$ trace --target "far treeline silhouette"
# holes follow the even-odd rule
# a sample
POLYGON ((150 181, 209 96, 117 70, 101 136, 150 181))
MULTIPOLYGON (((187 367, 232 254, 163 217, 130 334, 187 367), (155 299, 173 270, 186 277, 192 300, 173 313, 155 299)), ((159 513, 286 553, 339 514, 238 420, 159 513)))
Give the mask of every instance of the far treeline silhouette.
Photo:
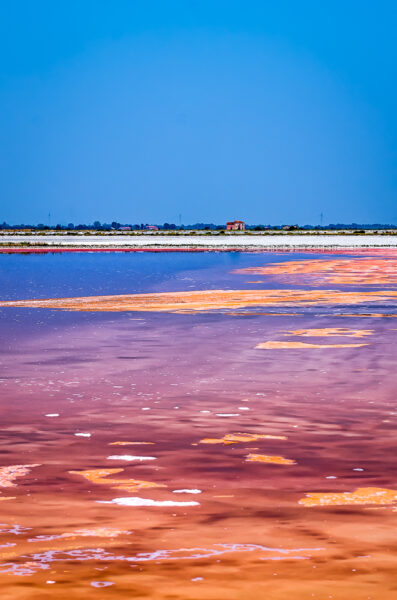
MULTIPOLYGON (((110 223, 102 223, 97 220, 90 224, 77 224, 69 223, 66 225, 59 224, 55 225, 48 225, 41 223, 36 225, 30 224, 11 224, 4 222, 0 225, 0 230, 27 230, 38 231, 42 230, 61 231, 82 231, 86 230, 107 231, 141 231, 148 230, 171 231, 195 230, 222 231, 225 229, 225 224, 219 225, 211 223, 197 223, 186 225, 177 225, 173 223, 153 224, 144 223, 138 224, 124 223, 124 224, 114 221, 110 223)), ((335 224, 321 225, 313 225, 307 224, 302 226, 296 225, 283 225, 259 224, 245 225, 245 229, 249 231, 284 230, 290 231, 309 230, 321 231, 338 230, 360 230, 364 232, 366 230, 384 230, 397 229, 397 225, 376 223, 368 224, 350 223, 348 224, 340 223, 335 224)))

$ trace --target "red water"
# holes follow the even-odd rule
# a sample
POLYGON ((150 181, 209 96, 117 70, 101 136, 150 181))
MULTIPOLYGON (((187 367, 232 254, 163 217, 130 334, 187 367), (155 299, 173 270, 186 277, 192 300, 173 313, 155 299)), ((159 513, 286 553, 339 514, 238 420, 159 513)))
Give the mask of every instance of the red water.
MULTIPOLYGON (((392 300, 360 305, 274 308, 270 317, 262 309, 227 312, 227 308, 201 314, 118 313, 114 318, 66 321, 55 311, 50 326, 36 334, 9 336, 2 357, 0 508, 0 580, 3 600, 47 598, 183 599, 363 599, 390 600, 396 596, 397 517, 396 404, 397 373, 395 368, 397 320, 392 300), (256 347, 267 342, 301 342, 321 347, 278 348, 256 347), (306 500, 316 493, 336 495, 328 504, 310 505, 306 500), (338 494, 373 487, 358 500, 338 494), (348 345, 358 346, 325 348, 320 345, 348 345), (267 458, 247 461, 249 454, 267 458)), ((33 319, 41 319, 43 309, 26 309, 33 319)), ((235 274, 235 290, 246 278, 235 274)))

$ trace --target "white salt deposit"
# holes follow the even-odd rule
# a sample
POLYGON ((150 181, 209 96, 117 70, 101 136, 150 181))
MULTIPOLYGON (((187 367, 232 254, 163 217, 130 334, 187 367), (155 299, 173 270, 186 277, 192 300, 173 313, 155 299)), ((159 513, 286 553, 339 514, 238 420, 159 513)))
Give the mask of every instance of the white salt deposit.
POLYGON ((265 234, 238 234, 214 235, 208 236, 204 234, 171 236, 159 234, 124 235, 116 234, 103 236, 93 234, 89 236, 77 235, 64 235, 49 233, 44 237, 29 235, 2 232, 0 238, 3 243, 25 243, 31 246, 39 245, 54 246, 103 247, 170 247, 181 246, 186 247, 241 248, 257 247, 268 248, 282 248, 341 247, 345 248, 368 247, 397 247, 397 235, 374 235, 370 233, 360 236, 346 234, 342 235, 327 233, 313 235, 297 233, 296 234, 282 233, 269 235, 265 234))
POLYGON ((156 460, 156 457, 146 456, 123 455, 112 455, 107 457, 108 460, 114 460, 135 461, 147 461, 156 460))
POLYGON ((121 497, 119 498, 115 498, 110 501, 97 501, 98 503, 109 504, 116 504, 122 506, 129 506, 140 507, 144 506, 167 507, 194 506, 196 506, 200 503, 193 501, 180 502, 170 501, 155 501, 155 500, 136 497, 121 497))
POLYGON ((216 413, 216 416, 221 417, 229 417, 240 416, 239 413, 216 413))

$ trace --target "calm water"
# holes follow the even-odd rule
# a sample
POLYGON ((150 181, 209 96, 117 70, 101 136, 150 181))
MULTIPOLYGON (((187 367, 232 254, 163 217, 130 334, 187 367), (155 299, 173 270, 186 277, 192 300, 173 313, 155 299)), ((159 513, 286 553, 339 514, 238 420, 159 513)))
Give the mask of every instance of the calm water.
POLYGON ((278 599, 393 599, 397 595, 395 529, 397 522, 396 409, 396 253, 370 251, 363 253, 134 253, 18 255, 0 255, 0 301, 12 301, 212 290, 216 306, 180 313, 169 307, 160 312, 149 303, 146 310, 91 311, 11 306, 0 307, 1 348, 0 577, 2 600, 65 597, 76 600, 96 598, 169 600, 278 599), (216 290, 278 290, 280 298, 301 290, 310 299, 233 307, 216 290), (317 301, 318 291, 330 299, 317 301))

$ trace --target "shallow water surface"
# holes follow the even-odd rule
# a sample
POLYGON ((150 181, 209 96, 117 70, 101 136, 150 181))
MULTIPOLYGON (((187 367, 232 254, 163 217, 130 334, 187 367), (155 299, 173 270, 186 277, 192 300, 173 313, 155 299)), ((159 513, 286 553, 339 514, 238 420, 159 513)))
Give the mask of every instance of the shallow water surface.
POLYGON ((353 599, 389 600, 396 597, 397 516, 396 415, 397 253, 390 250, 323 253, 137 253, 6 255, 0 257, 0 331, 1 339, 0 582, 3 600, 27 600, 57 597, 75 600, 140 598, 158 600, 353 599))

